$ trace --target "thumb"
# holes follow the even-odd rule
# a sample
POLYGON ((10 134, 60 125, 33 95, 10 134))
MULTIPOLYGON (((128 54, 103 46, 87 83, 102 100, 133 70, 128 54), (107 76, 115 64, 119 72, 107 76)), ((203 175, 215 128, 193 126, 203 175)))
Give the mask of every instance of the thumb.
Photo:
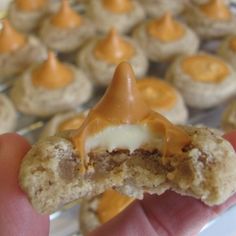
POLYGON ((6 134, 4 135, 0 135, 0 187, 1 191, 0 198, 0 235, 17 235, 32 236, 30 235, 44 236, 48 235, 49 229, 49 220, 48 216, 43 216, 36 213, 32 208, 25 195, 19 187, 18 182, 18 173, 20 164, 23 157, 30 148, 29 144, 21 137, 16 134, 6 134))

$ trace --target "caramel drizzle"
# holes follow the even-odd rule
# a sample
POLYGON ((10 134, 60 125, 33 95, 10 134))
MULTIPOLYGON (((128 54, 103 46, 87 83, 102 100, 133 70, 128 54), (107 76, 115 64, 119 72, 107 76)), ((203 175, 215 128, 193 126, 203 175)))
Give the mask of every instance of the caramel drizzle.
POLYGON ((163 154, 175 154, 181 152, 184 145, 188 144, 190 140, 189 136, 181 129, 175 126, 165 118, 159 114, 152 111, 143 100, 141 95, 137 87, 134 73, 131 67, 128 63, 123 62, 116 69, 113 79, 104 96, 98 103, 89 113, 83 124, 78 131, 76 135, 72 137, 72 141, 81 160, 81 172, 85 173, 88 162, 86 159, 85 142, 86 138, 95 134, 110 126, 126 124, 135 124, 148 125, 152 131, 160 135, 163 140, 163 150, 161 150, 163 154))
POLYGON ((132 11, 133 7, 133 5, 132 1, 128 0, 102 0, 103 6, 108 10, 114 13, 120 14, 125 13, 132 11))
POLYGON ((81 26, 82 22, 80 15, 71 8, 69 3, 68 0, 62 0, 60 9, 59 10, 53 17, 52 15, 51 22, 52 24, 60 28, 73 28, 81 26))
POLYGON ((0 33, 0 53, 6 53, 11 52, 23 47, 25 45, 27 40, 25 35, 22 34, 18 32, 12 27, 7 19, 4 19, 3 22, 3 27, 0 33))
POLYGON ((230 19, 232 14, 231 14, 230 10, 226 4, 225 4, 224 0, 210 0, 210 1, 204 4, 200 5, 200 9, 204 14, 213 19, 220 20, 228 20, 230 19))

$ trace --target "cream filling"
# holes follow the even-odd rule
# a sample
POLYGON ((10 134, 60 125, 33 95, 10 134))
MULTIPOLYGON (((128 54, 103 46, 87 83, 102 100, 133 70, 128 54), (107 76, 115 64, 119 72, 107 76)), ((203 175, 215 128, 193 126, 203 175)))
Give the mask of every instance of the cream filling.
POLYGON ((128 149, 131 153, 135 150, 147 144, 148 144, 148 147, 160 147, 162 140, 160 136, 151 132, 150 128, 146 125, 132 125, 128 124, 130 125, 125 125, 111 126, 92 136, 88 137, 85 143, 85 147, 86 153, 97 148, 104 148, 110 152, 116 149, 128 149))

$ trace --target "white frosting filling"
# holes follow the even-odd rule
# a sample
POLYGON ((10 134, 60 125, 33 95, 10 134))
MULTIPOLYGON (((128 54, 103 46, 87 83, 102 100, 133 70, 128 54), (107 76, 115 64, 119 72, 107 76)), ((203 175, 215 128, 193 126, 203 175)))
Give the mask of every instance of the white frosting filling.
POLYGON ((155 134, 151 131, 147 125, 119 125, 117 126, 111 126, 94 135, 87 138, 85 145, 85 149, 87 153, 91 150, 101 147, 104 148, 110 152, 115 149, 119 148, 124 149, 128 149, 131 153, 135 150, 146 144, 156 147, 158 147, 162 141, 159 135, 155 134))

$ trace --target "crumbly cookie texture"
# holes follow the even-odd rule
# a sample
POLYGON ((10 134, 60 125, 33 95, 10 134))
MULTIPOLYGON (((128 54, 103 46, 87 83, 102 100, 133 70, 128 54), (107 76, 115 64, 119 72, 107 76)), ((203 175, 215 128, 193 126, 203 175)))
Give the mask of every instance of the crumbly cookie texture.
POLYGON ((83 176, 80 171, 80 160, 70 140, 74 132, 61 133, 61 135, 47 138, 35 144, 25 157, 22 163, 19 175, 19 180, 21 187, 27 194, 34 208, 41 213, 49 213, 53 212, 64 205, 74 200, 82 198, 88 198, 99 194, 112 187, 125 194, 142 200, 144 192, 160 194, 164 192, 169 188, 181 194, 192 196, 201 200, 208 205, 217 205, 222 203, 236 191, 236 156, 233 148, 229 142, 211 132, 210 130, 205 128, 183 127, 191 138, 191 144, 183 148, 183 153, 170 156, 163 156, 157 149, 152 151, 139 149, 135 150, 131 153, 127 150, 120 149, 111 151, 100 149, 93 150, 88 153, 89 163, 90 168, 83 176))

